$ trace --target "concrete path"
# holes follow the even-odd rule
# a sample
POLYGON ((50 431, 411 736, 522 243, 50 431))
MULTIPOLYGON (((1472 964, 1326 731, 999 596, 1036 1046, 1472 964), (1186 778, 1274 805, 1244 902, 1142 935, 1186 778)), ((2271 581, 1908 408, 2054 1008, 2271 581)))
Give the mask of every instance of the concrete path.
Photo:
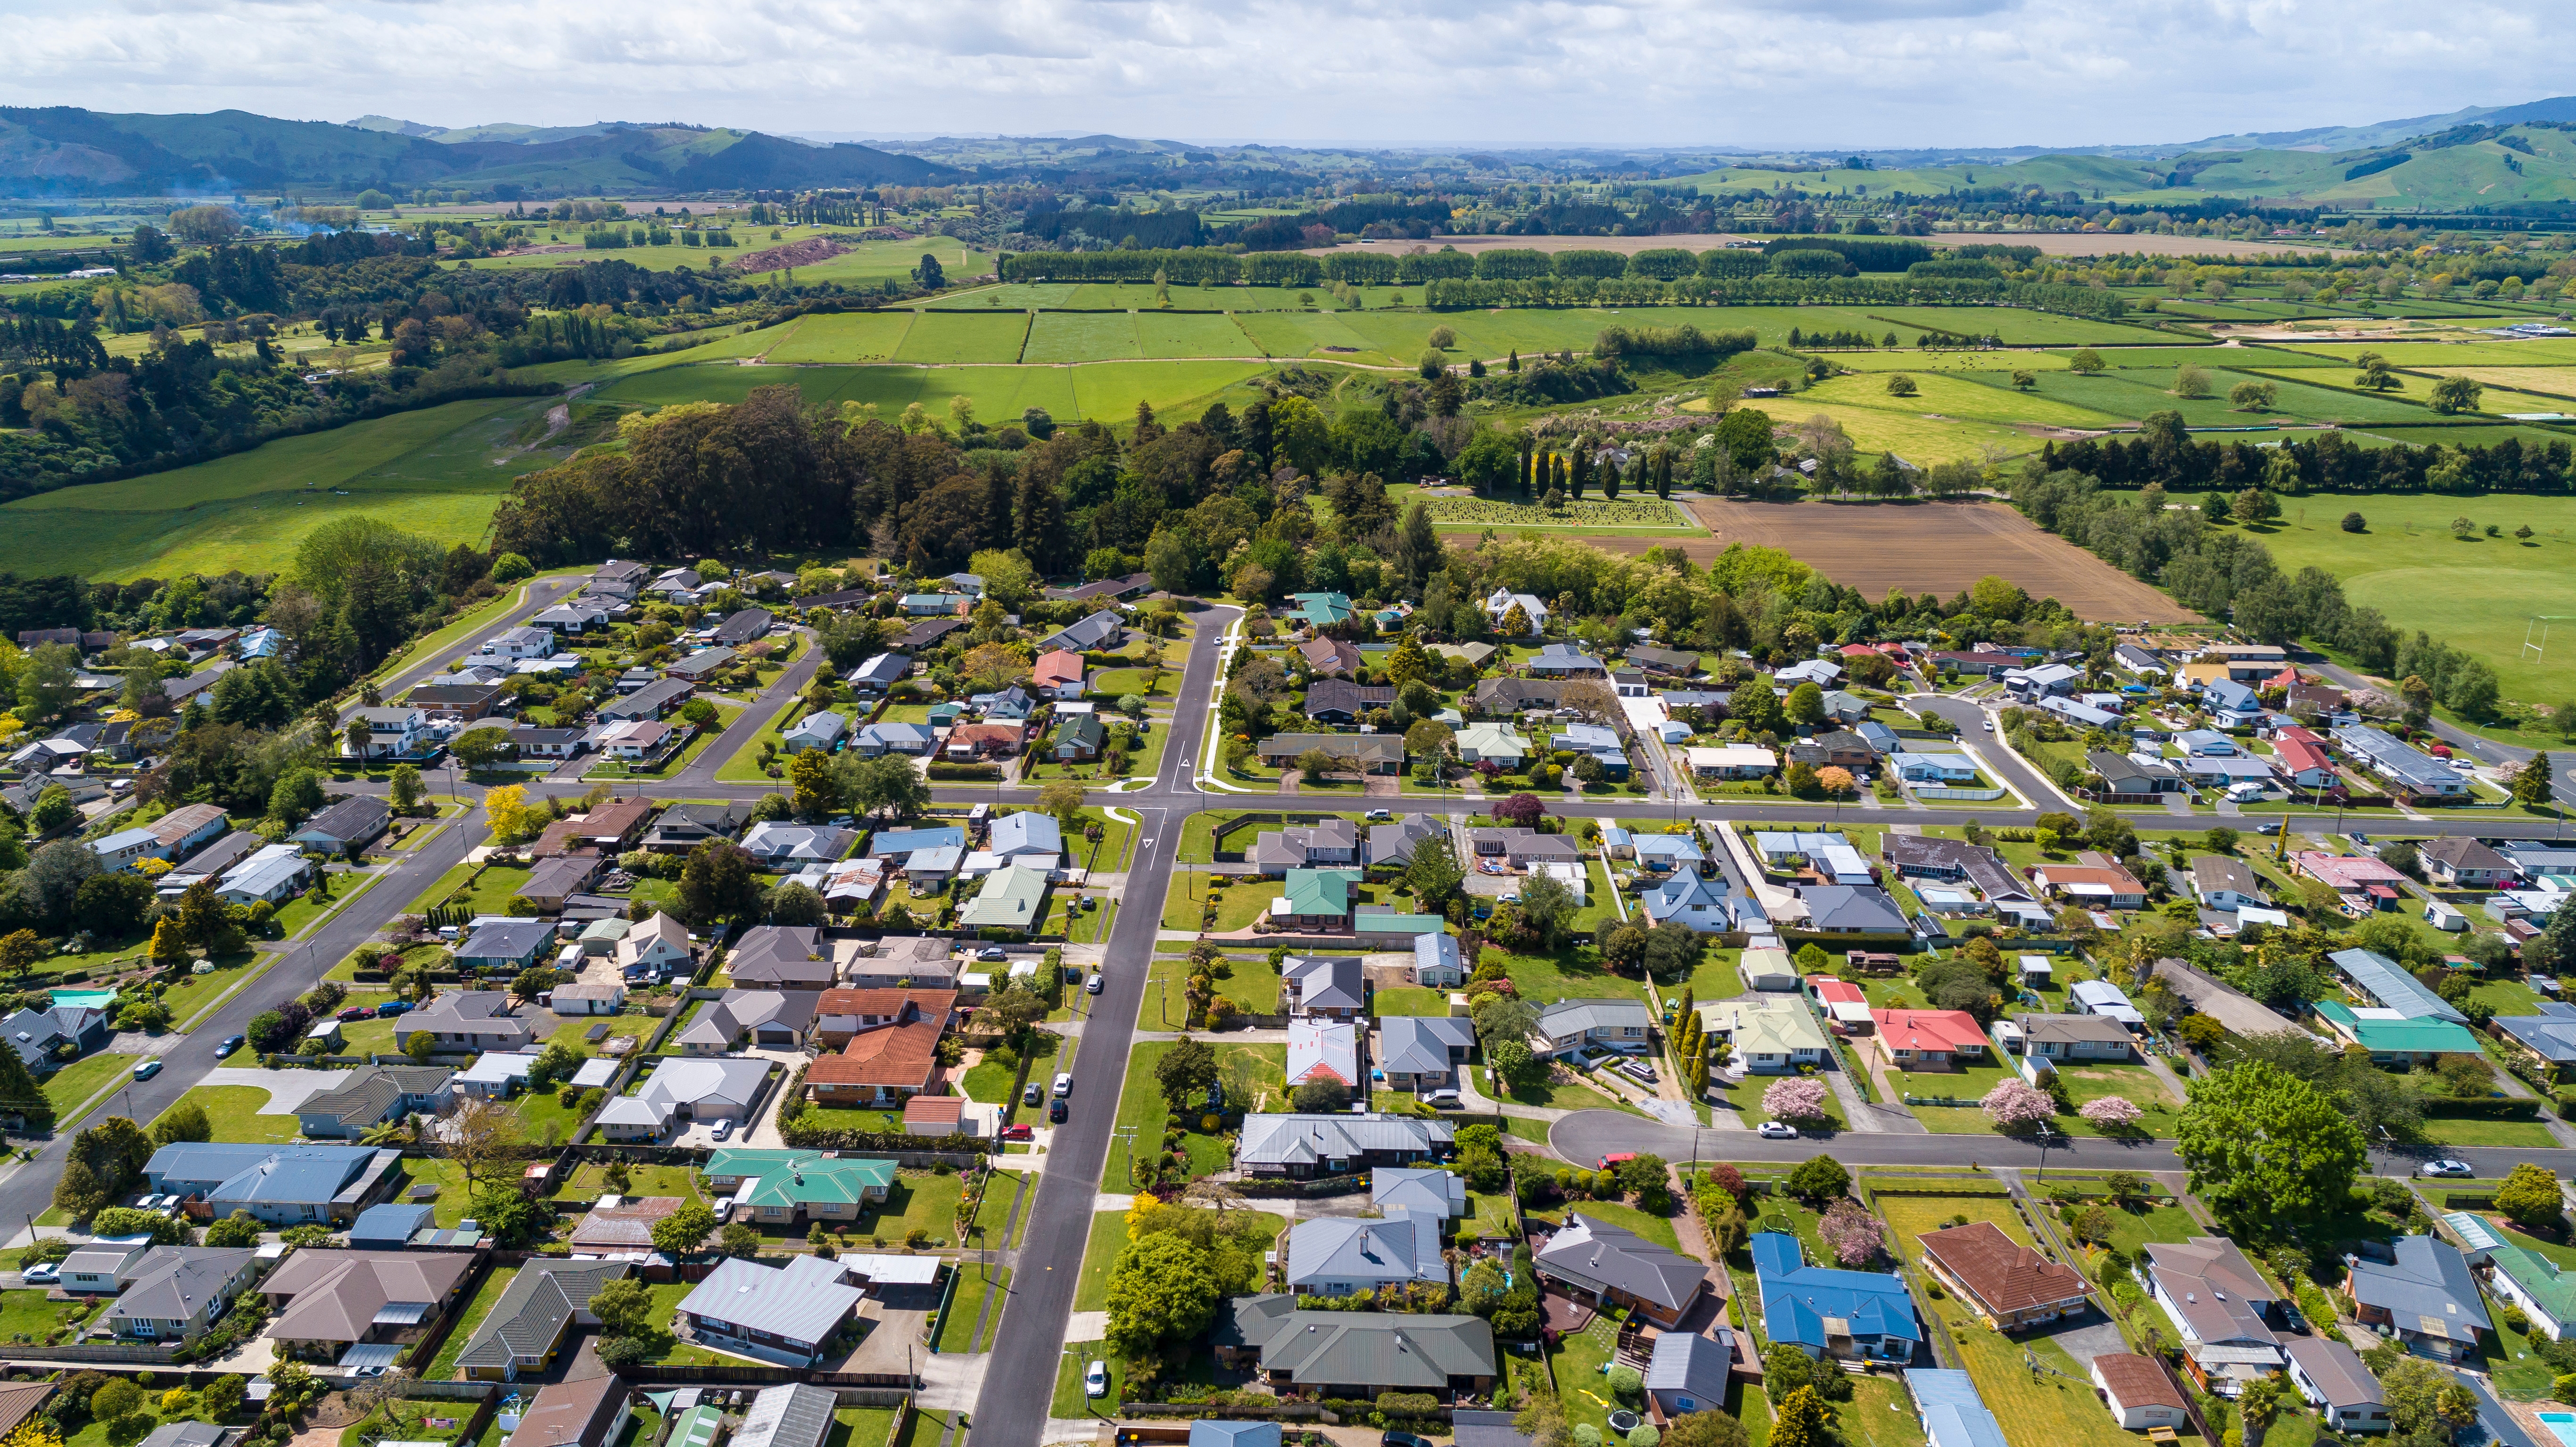
POLYGON ((255 1086, 269 1091, 269 1099, 256 1113, 266 1115, 293 1115, 307 1099, 346 1083, 346 1075, 340 1072, 313 1070, 273 1070, 238 1067, 219 1067, 207 1072, 201 1083, 218 1086, 255 1086))

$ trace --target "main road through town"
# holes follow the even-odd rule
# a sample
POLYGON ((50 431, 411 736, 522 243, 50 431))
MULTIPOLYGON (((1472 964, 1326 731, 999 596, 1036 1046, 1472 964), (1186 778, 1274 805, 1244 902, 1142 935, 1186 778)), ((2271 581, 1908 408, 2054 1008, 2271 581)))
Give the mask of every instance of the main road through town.
MULTIPOLYGON (((1104 980, 1073 1049, 1071 1113, 1045 1154, 1021 1268, 1015 1275, 974 1419, 974 1435, 995 1447, 1033 1447, 1044 1441, 1057 1372, 1146 979, 1182 829, 1197 811, 1262 806, 1264 795, 1217 786, 1210 773, 1208 723, 1238 610, 1200 608, 1159 772, 1149 782, 1091 798, 1136 816, 1135 842, 1106 954, 1104 980)), ((187 1035, 156 1042, 165 1067, 150 1081, 128 1083, 103 1110, 149 1123, 218 1064, 221 1039, 246 1031, 249 1019, 311 988, 322 972, 363 944, 489 834, 486 819, 475 807, 393 865, 354 902, 304 936, 267 949, 273 962, 187 1035)), ((1553 1127, 1550 1144, 1567 1159, 1587 1162, 1614 1151, 1650 1151, 1683 1162, 1716 1145, 1738 1161, 1796 1161, 1823 1148, 1852 1165, 2043 1165, 2169 1170, 2179 1166, 2169 1142, 2062 1141, 2047 1152, 2004 1138, 1871 1133, 1826 1140, 1764 1141, 1743 1132, 1693 1131, 1618 1112, 1594 1111, 1567 1116, 1553 1127)), ((703 758, 655 792, 690 798, 755 798, 776 786, 719 784, 713 776, 728 749, 751 738, 811 678, 811 656, 774 681, 703 758)), ((1646 823, 1690 816, 1815 825, 1837 816, 1818 806, 1630 798, 1571 802, 1561 812, 1646 823)), ((2066 802, 1980 723, 1978 702, 1946 696, 1909 702, 1942 713, 2035 808, 1983 811, 1988 824, 2024 823, 2066 802)), ((383 689, 394 695, 566 595, 579 580, 551 576, 533 581, 477 635, 402 664, 383 689)), ((71 1132, 30 1144, 35 1157, 0 1172, 0 1221, 28 1229, 49 1206, 71 1132)), ((2449 1150, 2490 1176, 2530 1159, 2576 1176, 2576 1151, 2493 1151, 2449 1150)), ((943 804, 1030 800, 1029 786, 934 789, 943 804)), ((2405 821, 2408 833, 2492 833, 2493 823, 2468 817, 2405 821)), ((431 790, 479 804, 482 787, 435 770, 431 790)), ((530 793, 579 795, 588 786, 574 779, 535 778, 530 793)), ((1919 813, 1848 806, 1839 813, 1892 823, 1919 813)), ((2331 828, 2332 815, 2296 813, 2291 827, 2331 828)), ((2378 1168, 2403 1172, 2412 1161, 2382 1155, 2378 1168)), ((1440 801, 1408 797, 1407 806, 1449 812, 1440 801)), ((383 785, 360 782, 346 787, 376 793, 383 785)))

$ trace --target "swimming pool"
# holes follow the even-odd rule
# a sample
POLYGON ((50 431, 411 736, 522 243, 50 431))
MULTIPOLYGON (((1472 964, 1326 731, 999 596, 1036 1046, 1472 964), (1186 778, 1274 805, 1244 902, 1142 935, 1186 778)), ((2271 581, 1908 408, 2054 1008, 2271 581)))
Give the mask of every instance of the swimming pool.
POLYGON ((57 989, 50 992, 51 1003, 58 1007, 82 1007, 104 1010, 116 1000, 116 992, 112 990, 83 990, 57 989))
POLYGON ((2576 1413, 2544 1413, 2538 1414, 2540 1420, 2564 1447, 2576 1447, 2576 1413))

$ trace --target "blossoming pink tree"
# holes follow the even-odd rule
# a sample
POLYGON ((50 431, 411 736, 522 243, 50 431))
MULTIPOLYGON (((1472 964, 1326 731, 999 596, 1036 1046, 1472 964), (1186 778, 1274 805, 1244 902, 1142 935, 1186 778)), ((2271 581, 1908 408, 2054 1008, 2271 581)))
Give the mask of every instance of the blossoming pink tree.
POLYGON ((1981 1106, 1992 1122, 2002 1131, 2015 1132, 2029 1129, 2051 1118, 2054 1113, 2054 1104, 2046 1093, 2019 1079, 2008 1079, 1999 1083, 1982 1098, 1981 1106))
POLYGON ((1856 1200, 1844 1196, 1835 1202, 1819 1222, 1819 1237, 1844 1268, 1856 1268, 1869 1262, 1881 1248, 1882 1240, 1879 1222, 1856 1200))
POLYGON ((2078 1113, 2083 1119, 2104 1130, 2124 1130, 2134 1127, 2144 1113, 2140 1106, 2126 1097, 2109 1095, 2087 1102, 2079 1108, 2078 1113))
POLYGON ((1763 1110, 1773 1117, 1797 1123, 1821 1122, 1826 1119, 1825 1104, 1829 1089, 1822 1080, 1806 1077, 1786 1077, 1774 1082, 1765 1089, 1761 1101, 1763 1110))

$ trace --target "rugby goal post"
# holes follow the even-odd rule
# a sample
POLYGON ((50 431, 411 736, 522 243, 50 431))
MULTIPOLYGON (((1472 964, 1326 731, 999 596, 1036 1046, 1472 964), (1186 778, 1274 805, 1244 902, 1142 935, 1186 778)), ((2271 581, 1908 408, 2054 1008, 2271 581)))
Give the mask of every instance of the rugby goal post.
POLYGON ((2521 658, 2536 662, 2545 660, 2545 645, 2550 623, 2557 621, 2571 621, 2576 615, 2533 615, 2527 623, 2521 658))

